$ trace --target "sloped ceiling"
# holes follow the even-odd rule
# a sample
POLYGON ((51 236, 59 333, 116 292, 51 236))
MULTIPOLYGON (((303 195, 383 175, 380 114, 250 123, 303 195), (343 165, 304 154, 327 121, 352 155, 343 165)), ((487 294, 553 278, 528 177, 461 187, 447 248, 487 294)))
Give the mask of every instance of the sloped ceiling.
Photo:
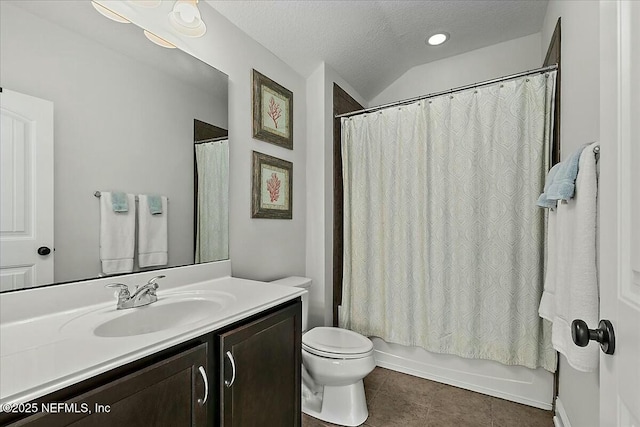
POLYGON ((412 67, 509 40, 539 32, 542 26, 548 0, 489 0, 373 1, 360 0, 344 1, 233 1, 205 0, 211 6, 306 78, 324 61, 353 86, 368 101, 412 67), (424 40, 431 34, 442 31, 450 33, 450 40, 441 46, 433 47, 427 45, 424 40))

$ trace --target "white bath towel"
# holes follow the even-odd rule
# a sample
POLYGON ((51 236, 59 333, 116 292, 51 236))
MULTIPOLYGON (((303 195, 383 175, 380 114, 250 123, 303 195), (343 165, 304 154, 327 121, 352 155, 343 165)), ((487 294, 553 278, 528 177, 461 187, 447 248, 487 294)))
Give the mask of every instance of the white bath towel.
POLYGON ((597 210, 597 173, 595 156, 593 150, 595 143, 583 150, 580 158, 574 198, 567 201, 559 201, 557 209, 549 212, 547 268, 544 290, 539 309, 540 316, 552 322, 552 343, 554 348, 565 356, 572 367, 580 371, 589 372, 596 370, 599 362, 599 344, 592 341, 585 347, 579 347, 573 343, 571 335, 571 324, 574 319, 583 319, 590 328, 596 328, 599 316, 599 297, 597 277, 596 244, 597 210))
POLYGON ((139 204, 138 209, 138 263, 140 267, 144 267, 166 265, 168 262, 168 208, 167 197, 162 196, 162 213, 151 215, 147 195, 138 195, 139 204))
POLYGON ((102 265, 102 272, 107 275, 132 272, 133 267, 135 236, 135 196, 132 194, 127 194, 128 207, 128 212, 114 212, 111 196, 110 192, 102 191, 100 199, 100 257, 102 265))

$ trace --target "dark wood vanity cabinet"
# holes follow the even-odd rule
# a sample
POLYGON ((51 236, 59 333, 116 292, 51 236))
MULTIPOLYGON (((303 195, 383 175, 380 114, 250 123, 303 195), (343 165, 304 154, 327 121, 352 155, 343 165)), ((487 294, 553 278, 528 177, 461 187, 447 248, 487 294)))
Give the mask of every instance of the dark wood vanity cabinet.
POLYGON ((44 411, 16 422, 12 426, 46 427, 67 426, 82 427, 125 426, 129 427, 166 426, 182 426, 205 427, 207 423, 207 414, 208 384, 205 384, 207 361, 207 343, 194 347, 67 400, 61 401, 48 400, 36 404, 44 411))
POLYGON ((268 426, 299 427, 301 423, 301 311, 299 303, 281 309, 272 313, 218 334, 218 356, 221 360, 219 388, 221 427, 259 427, 268 426))
POLYGON ((0 412, 0 426, 54 427, 59 426, 89 427, 118 426, 170 427, 265 426, 299 427, 301 423, 301 303, 299 298, 235 323, 229 326, 112 370, 27 403, 23 408, 48 408, 35 414, 0 412), (231 383, 233 371, 228 351, 235 364, 235 377, 231 383))

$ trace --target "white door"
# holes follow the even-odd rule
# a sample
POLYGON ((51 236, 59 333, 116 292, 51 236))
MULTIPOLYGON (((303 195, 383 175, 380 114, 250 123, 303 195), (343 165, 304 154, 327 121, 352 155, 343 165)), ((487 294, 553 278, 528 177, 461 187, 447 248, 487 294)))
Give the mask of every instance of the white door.
POLYGON ((611 355, 600 354, 600 426, 640 427, 640 1, 627 1, 600 1, 601 102, 600 217, 600 279, 601 317, 612 322, 615 332, 615 353, 611 355))
POLYGON ((0 291, 20 289, 42 284, 52 283, 54 279, 53 246, 53 103, 45 100, 3 89, 0 93, 0 243, 0 291))

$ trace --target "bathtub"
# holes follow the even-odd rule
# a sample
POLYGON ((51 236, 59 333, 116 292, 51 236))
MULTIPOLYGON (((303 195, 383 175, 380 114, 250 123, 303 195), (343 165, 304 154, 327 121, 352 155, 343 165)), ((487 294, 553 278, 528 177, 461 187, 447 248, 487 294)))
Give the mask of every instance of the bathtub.
POLYGON ((554 379, 553 374, 541 368, 534 370, 520 366, 508 366, 495 361, 463 358, 458 356, 433 353, 418 347, 409 347, 386 342, 378 337, 371 337, 374 344, 374 357, 378 366, 489 395, 547 410, 552 410, 554 379))

